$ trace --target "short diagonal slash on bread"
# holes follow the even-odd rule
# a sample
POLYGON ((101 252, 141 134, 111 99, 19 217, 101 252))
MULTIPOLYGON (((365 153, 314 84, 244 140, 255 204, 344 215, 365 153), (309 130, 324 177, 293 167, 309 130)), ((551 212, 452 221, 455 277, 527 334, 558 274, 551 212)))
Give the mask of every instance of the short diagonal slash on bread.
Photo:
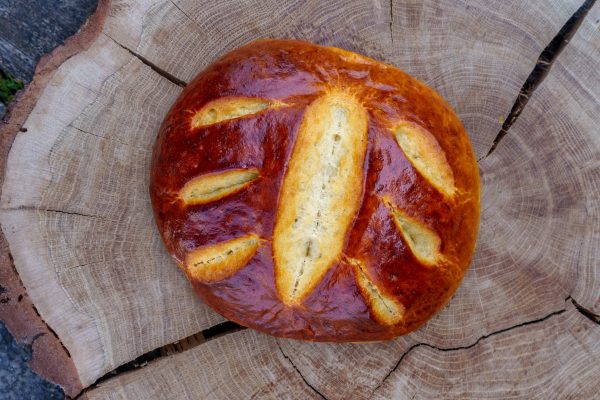
POLYGON ((199 176, 187 182, 180 191, 179 196, 187 205, 195 205, 208 203, 238 192, 246 187, 259 177, 259 170, 251 168, 249 169, 236 169, 217 172, 199 176))
POLYGON ((205 283, 217 281, 227 278, 233 275, 247 264, 257 251, 259 246, 259 238, 256 234, 251 234, 213 245, 203 246, 192 251, 187 255, 185 264, 188 274, 192 277, 200 281, 205 283))

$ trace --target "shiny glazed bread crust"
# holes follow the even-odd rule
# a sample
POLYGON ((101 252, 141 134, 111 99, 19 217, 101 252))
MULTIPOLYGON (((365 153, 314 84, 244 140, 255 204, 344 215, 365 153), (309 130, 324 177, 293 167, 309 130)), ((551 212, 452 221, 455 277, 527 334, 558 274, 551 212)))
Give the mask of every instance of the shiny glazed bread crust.
POLYGON ((288 40, 259 40, 229 53, 201 72, 180 96, 163 123, 153 153, 150 193, 159 230, 167 249, 187 275, 201 299, 230 320, 276 336, 325 341, 367 341, 389 339, 418 328, 445 305, 458 286, 470 262, 475 245, 479 218, 479 179, 476 161, 464 128, 449 106, 430 88, 396 68, 344 50, 288 40))

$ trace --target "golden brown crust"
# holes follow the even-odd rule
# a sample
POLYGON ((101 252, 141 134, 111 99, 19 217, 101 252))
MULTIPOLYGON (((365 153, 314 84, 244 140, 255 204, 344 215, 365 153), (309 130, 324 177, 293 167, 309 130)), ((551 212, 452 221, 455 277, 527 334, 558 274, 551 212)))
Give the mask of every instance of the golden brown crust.
POLYGON ((166 247, 185 271, 200 297, 224 316, 239 323, 278 336, 327 341, 367 341, 387 339, 415 330, 445 305, 458 286, 474 252, 479 216, 479 178, 476 162, 464 128, 449 106, 431 89, 395 68, 344 50, 287 40, 260 40, 229 53, 206 69, 188 86, 163 123, 154 151, 151 181, 151 193, 156 219, 166 247))

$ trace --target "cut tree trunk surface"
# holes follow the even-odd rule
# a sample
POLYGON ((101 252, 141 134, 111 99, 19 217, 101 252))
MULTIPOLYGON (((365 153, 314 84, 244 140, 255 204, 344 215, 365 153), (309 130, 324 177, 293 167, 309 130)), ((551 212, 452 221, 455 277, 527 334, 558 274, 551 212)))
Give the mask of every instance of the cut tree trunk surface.
POLYGON ((35 105, 26 116, 24 104, 5 128, 7 138, 15 138, 7 158, 0 204, 0 222, 7 242, 2 269, 11 269, 11 258, 32 303, 65 348, 72 366, 56 378, 72 397, 82 389, 86 398, 241 398, 481 398, 592 398, 600 389, 600 270, 600 48, 600 6, 590 1, 410 1, 248 1, 198 2, 190 0, 115 0, 100 6, 108 15, 96 18, 97 34, 52 72, 40 77, 35 105), (429 84, 448 100, 466 125, 479 160, 483 187, 480 235, 472 265, 460 289, 446 308, 419 331, 393 341, 360 345, 312 343, 274 338, 229 324, 197 299, 184 277, 165 253, 154 225, 147 191, 151 148, 163 117, 186 83, 217 57, 252 40, 266 37, 302 39, 355 51, 399 67, 429 84), (562 36, 573 37, 565 46, 562 36))

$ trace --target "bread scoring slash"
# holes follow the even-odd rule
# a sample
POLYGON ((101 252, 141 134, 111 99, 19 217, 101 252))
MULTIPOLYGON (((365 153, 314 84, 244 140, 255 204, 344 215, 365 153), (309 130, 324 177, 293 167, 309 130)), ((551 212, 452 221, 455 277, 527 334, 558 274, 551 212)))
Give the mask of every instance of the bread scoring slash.
POLYGON ((163 122, 153 153, 150 191, 156 222, 167 249, 184 271, 200 298, 228 319, 275 336, 324 341, 368 341, 390 339, 417 329, 445 305, 460 283, 473 255, 479 220, 479 174, 466 131, 447 103, 427 86, 394 67, 346 50, 289 40, 260 40, 228 53, 199 74, 184 91, 163 122))

